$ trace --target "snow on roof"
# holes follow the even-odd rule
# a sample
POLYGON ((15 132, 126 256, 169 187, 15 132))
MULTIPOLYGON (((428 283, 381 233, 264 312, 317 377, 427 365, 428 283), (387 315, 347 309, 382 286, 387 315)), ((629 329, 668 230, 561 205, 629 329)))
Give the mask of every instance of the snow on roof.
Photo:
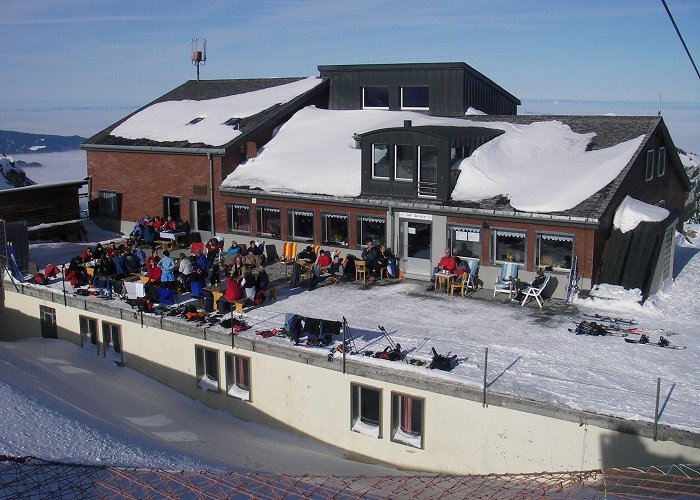
POLYGON ((634 229, 643 221, 659 222, 664 220, 669 216, 670 212, 666 209, 662 207, 651 205, 628 196, 626 196, 616 210, 613 221, 613 227, 625 233, 634 229))
POLYGON ((573 208, 610 182, 624 169, 643 140, 642 136, 605 149, 586 151, 595 134, 578 134, 560 121, 545 121, 528 124, 512 124, 505 122, 477 122, 466 119, 438 117, 406 111, 362 110, 338 111, 307 107, 294 115, 256 157, 242 164, 223 181, 222 188, 243 187, 258 188, 269 192, 315 194, 355 197, 361 194, 361 151, 354 148, 353 135, 384 128, 401 127, 404 120, 412 120, 413 127, 431 125, 496 128, 506 133, 481 146, 459 166, 461 173, 451 197, 458 201, 479 201, 499 195, 509 196, 513 207, 519 210, 545 213, 573 208), (542 188, 544 182, 547 188, 545 193, 542 188))
POLYGON ((205 100, 188 100, 160 102, 146 108, 132 116, 114 129, 111 135, 129 139, 146 139, 162 142, 187 141, 191 143, 201 143, 217 146, 226 144, 242 133, 231 125, 227 125, 226 121, 252 116, 276 105, 285 103, 312 89, 323 82, 321 78, 310 77, 295 82, 245 93, 205 100))
POLYGON ((501 195, 507 196, 514 209, 525 211, 546 213, 571 209, 613 181, 628 163, 643 140, 643 135, 609 148, 587 151, 587 146, 595 136, 595 133, 582 134, 572 131, 569 126, 558 121, 533 122, 529 125, 499 124, 506 132, 480 147, 460 165, 461 173, 452 194, 453 199, 461 201, 476 201, 501 195))

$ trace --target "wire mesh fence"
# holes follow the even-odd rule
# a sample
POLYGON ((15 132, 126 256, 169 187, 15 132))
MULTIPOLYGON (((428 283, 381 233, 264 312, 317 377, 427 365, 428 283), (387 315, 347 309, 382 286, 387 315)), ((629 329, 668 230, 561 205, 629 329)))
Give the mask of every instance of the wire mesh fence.
POLYGON ((585 471, 474 475, 463 476, 422 474, 369 477, 365 476, 352 477, 247 473, 216 473, 204 471, 176 471, 62 463, 30 457, 16 457, 0 456, 0 497, 11 499, 43 499, 47 498, 76 499, 92 498, 149 499, 177 498, 186 499, 240 498, 270 499, 433 498, 487 498, 491 499, 538 498, 564 499, 569 498, 700 498, 700 465, 673 465, 641 469, 631 468, 610 468, 585 471))

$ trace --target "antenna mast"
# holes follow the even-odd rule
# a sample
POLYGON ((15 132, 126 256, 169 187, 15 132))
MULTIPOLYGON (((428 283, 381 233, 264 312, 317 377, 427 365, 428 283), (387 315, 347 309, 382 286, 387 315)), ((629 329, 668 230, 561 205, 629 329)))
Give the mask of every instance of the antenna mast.
POLYGON ((192 58, 191 60, 193 65, 196 66, 197 80, 198 82, 200 79, 200 65, 203 66, 206 62, 206 39, 193 38, 191 42, 191 52, 192 58), (199 46, 201 42, 201 51, 199 46))

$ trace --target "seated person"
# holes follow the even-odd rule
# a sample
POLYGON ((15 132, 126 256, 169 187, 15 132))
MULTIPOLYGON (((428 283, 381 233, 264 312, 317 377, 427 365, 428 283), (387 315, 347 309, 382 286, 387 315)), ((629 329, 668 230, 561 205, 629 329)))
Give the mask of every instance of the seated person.
POLYGON ((71 259, 65 277, 70 280, 71 285, 76 286, 82 286, 88 284, 89 278, 86 270, 81 256, 76 256, 71 259))
POLYGON ((437 266, 433 268, 430 281, 432 286, 428 288, 434 288, 435 276, 438 273, 454 274, 456 269, 456 263, 455 259, 451 254, 450 248, 446 248, 444 256, 440 260, 437 266))
POLYGON ((305 249, 300 252, 297 256, 297 262, 300 263, 299 261, 303 262, 307 264, 307 268, 316 262, 317 257, 311 246, 307 246, 305 249))
POLYGON ((245 271, 244 269, 243 277, 240 284, 243 289, 246 298, 251 301, 254 301, 255 297, 256 289, 256 279, 252 272, 251 268, 246 266, 245 271))
POLYGON ((256 279, 256 289, 257 291, 261 290, 266 291, 269 287, 270 282, 268 274, 263 266, 260 266, 258 272, 256 279))
POLYGON ((396 258, 393 254, 390 248, 386 248, 385 245, 380 245, 380 252, 384 261, 387 271, 389 278, 397 278, 397 274, 396 258))
POLYGON ((539 267, 536 272, 536 276, 532 283, 528 283, 520 280, 516 280, 515 285, 517 292, 517 294, 514 300, 519 301, 523 300, 525 297, 525 292, 528 287, 539 288, 543 284, 545 280, 545 276, 543 270, 539 267))
POLYGON ((110 241, 108 248, 106 249, 106 253, 107 257, 112 258, 118 255, 116 244, 113 240, 111 243, 110 241))
POLYGON ((361 257, 365 262, 369 275, 369 281, 376 281, 380 274, 380 269, 383 265, 381 255, 379 251, 375 246, 373 241, 369 241, 366 248, 363 251, 361 257))
POLYGON ((228 254, 237 254, 241 253, 241 251, 240 247, 236 241, 234 240, 227 251, 228 254))
POLYGON ((96 260, 91 248, 87 247, 83 253, 82 256, 83 261, 86 265, 96 260))
POLYGON ((225 287, 224 293, 218 301, 218 311, 223 314, 224 313, 231 309, 230 304, 235 301, 240 299, 242 295, 242 290, 238 281, 227 272, 224 279, 225 287))
POLYGON ((331 258, 328 252, 321 250, 320 249, 317 265, 320 268, 328 268, 331 264, 331 258))
POLYGON ((333 260, 328 269, 329 275, 324 281, 325 284, 331 284, 336 282, 342 278, 344 274, 344 267, 339 255, 335 253, 333 260))
POLYGON ((456 266, 455 269, 455 273, 457 277, 461 277, 465 272, 468 273, 470 272, 470 269, 467 263, 467 261, 462 261, 459 256, 454 256, 456 266))

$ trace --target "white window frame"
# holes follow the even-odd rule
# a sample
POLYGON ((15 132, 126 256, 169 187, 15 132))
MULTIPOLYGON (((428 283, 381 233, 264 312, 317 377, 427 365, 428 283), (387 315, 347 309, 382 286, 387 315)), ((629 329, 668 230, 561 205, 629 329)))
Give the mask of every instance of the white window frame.
POLYGON ((389 110, 389 90, 388 86, 375 85, 362 86, 362 109, 370 109, 389 110), (381 106, 365 106, 365 92, 367 88, 385 88, 387 91, 387 107, 381 106))
POLYGON ((282 224, 282 213, 281 209, 277 207, 273 207, 257 205, 256 210, 256 236, 261 236, 277 238, 281 238, 282 224), (263 216, 265 212, 272 213, 277 213, 279 218, 278 222, 279 226, 280 233, 269 233, 261 231, 263 225, 262 222, 263 216))
POLYGON ((391 171, 390 144, 376 144, 372 143, 372 179, 379 179, 388 180, 390 179, 391 171), (387 164, 387 168, 389 175, 387 176, 380 176, 376 175, 375 170, 376 163, 375 148, 377 146, 382 146, 386 147, 387 164))
POLYGON ((228 229, 229 233, 236 234, 251 235, 251 227, 252 223, 250 206, 246 204, 242 203, 228 203, 227 206, 227 221, 228 229), (233 228, 234 215, 235 215, 234 211, 238 209, 239 210, 248 210, 248 229, 246 230, 237 229, 233 228))
POLYGON ((351 431, 380 439, 382 436, 382 389, 355 383, 351 383, 351 431), (368 421, 362 416, 367 414, 369 410, 363 411, 362 396, 362 391, 374 391, 378 393, 378 407, 376 410, 379 416, 377 424, 368 421))
POLYGON ((48 306, 40 305, 39 308, 42 337, 49 338, 57 338, 57 322, 56 309, 48 306))
POLYGON ((658 160, 656 171, 657 177, 661 177, 665 174, 666 166, 666 147, 659 147, 658 160))
POLYGON ((385 217, 373 215, 357 215, 356 218, 357 240, 357 245, 359 248, 363 248, 367 245, 363 241, 363 224, 373 222, 378 223, 382 223, 384 226, 384 235, 380 241, 374 240, 376 245, 378 246, 385 243, 386 239, 386 234, 387 222, 385 217))
MULTIPOLYGON (((392 414, 391 431, 391 441, 415 448, 423 449, 424 445, 425 421, 425 399, 401 393, 392 392, 391 397, 391 410, 392 414), (420 430, 418 433, 405 431, 402 427, 404 420, 404 414, 405 406, 403 402, 406 399, 410 400, 411 407, 416 402, 421 404, 420 413, 420 430)), ((412 416, 407 417, 412 419, 412 416)))
POLYGON ((481 259, 482 251, 482 230, 480 226, 457 225, 448 225, 448 234, 450 247, 453 255, 458 256, 463 259, 470 258, 476 258, 481 259), (465 256, 461 255, 455 251, 458 241, 466 241, 470 243, 476 243, 479 250, 477 257, 469 256, 465 256), (466 233, 466 240, 456 239, 457 233, 466 233), (477 240, 470 238, 470 234, 477 234, 477 240))
POLYGON ((407 85, 401 87, 400 91, 401 107, 402 110, 413 110, 426 111, 430 109, 430 86, 426 85, 407 85), (428 89, 428 106, 417 106, 419 107, 405 106, 404 103, 404 88, 424 88, 428 89))
POLYGON ((347 247, 348 246, 350 219, 348 214, 325 212, 321 212, 321 244, 332 246, 347 247), (346 230, 344 235, 344 240, 340 242, 331 241, 328 237, 328 218, 344 219, 346 224, 346 230))
POLYGON ((251 372, 251 357, 241 356, 231 353, 226 353, 225 358, 226 380, 226 394, 231 397, 245 401, 251 402, 251 387, 252 383, 251 372), (243 363, 243 369, 246 373, 245 377, 249 380, 246 388, 244 381, 239 380, 238 363, 243 363))
POLYGON ((195 365, 197 386, 202 389, 214 392, 219 392, 219 367, 218 350, 199 345, 195 345, 195 365), (207 362, 207 358, 212 359, 213 356, 215 364, 215 370, 210 370, 211 366, 207 362))
POLYGON ((414 178, 413 166, 416 159, 415 156, 416 154, 414 145, 394 144, 394 155, 393 162, 394 170, 393 174, 394 176, 394 180, 400 182, 414 182, 418 181, 414 178), (397 175, 398 163, 398 147, 407 148, 414 148, 414 154, 413 161, 411 165, 411 178, 400 177, 397 175))
POLYGON ((645 177, 645 182, 651 181, 654 177, 654 162, 655 154, 654 150, 647 150, 646 158, 645 177))

